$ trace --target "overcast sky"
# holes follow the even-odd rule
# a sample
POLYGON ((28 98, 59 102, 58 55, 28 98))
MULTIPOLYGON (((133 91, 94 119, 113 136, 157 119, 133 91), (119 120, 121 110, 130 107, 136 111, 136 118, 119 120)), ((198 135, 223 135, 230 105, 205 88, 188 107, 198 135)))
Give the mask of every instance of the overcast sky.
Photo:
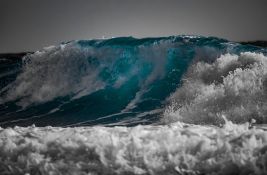
POLYGON ((60 43, 59 42, 80 39, 88 39, 117 36, 152 37, 185 34, 190 34, 222 37, 233 41, 256 40, 267 40, 267 0, 71 0, 0 0, 0 52, 34 51, 42 48, 42 47, 60 43))

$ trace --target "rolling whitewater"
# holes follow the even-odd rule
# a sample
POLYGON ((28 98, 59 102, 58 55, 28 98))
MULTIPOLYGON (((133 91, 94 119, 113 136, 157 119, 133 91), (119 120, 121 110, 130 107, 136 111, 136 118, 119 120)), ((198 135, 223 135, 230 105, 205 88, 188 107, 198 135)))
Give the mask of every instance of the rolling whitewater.
POLYGON ((267 133, 265 125, 267 121, 267 49, 259 46, 245 45, 213 37, 189 36, 176 36, 138 39, 131 37, 104 39, 71 41, 55 46, 51 46, 27 55, 20 59, 0 58, 0 174, 191 174, 267 174, 267 133))

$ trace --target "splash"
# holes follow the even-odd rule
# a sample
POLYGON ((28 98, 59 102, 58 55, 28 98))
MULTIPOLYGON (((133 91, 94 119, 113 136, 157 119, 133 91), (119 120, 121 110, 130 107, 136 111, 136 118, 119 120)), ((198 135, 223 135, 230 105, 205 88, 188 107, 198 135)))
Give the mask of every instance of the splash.
POLYGON ((183 79, 183 85, 172 94, 169 100, 172 101, 172 105, 165 111, 165 118, 167 122, 175 121, 179 120, 187 123, 202 124, 219 124, 223 121, 220 116, 225 115, 228 119, 237 123, 241 123, 255 119, 259 123, 266 123, 266 117, 267 113, 266 109, 267 103, 266 97, 267 79, 267 57, 260 53, 245 52, 238 55, 228 54, 220 56, 215 62, 211 63, 200 61, 190 67, 183 79))

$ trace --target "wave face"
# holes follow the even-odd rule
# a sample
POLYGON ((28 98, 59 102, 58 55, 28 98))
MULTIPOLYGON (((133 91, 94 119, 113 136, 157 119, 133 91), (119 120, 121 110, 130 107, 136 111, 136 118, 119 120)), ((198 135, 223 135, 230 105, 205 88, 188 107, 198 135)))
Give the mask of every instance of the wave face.
POLYGON ((57 126, 76 126, 102 124, 109 125, 126 125, 147 124, 174 121, 182 121, 192 123, 204 123, 218 124, 222 121, 221 114, 225 115, 229 119, 238 122, 244 122, 251 118, 255 118, 260 122, 265 122, 266 108, 266 79, 265 81, 267 61, 265 56, 266 50, 258 47, 246 46, 211 37, 176 36, 172 37, 137 39, 130 37, 116 38, 105 40, 74 41, 55 46, 49 47, 26 56, 18 63, 1 72, 0 125, 5 126, 12 126, 16 125, 25 126, 33 124, 40 126, 52 125, 57 126))

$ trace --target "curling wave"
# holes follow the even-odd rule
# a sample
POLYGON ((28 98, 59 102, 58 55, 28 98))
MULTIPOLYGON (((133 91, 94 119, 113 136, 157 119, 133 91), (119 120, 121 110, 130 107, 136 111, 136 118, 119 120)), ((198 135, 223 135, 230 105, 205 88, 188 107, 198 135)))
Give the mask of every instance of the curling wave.
POLYGON ((87 40, 73 41, 56 46, 47 47, 42 50, 26 56, 16 64, 8 64, 3 61, 2 66, 7 68, 0 71, 0 82, 1 87, 0 96, 0 123, 1 127, 21 125, 19 126, 27 126, 34 124, 38 126, 79 126, 100 124, 109 125, 126 125, 147 124, 177 121, 198 124, 221 124, 223 120, 220 116, 224 115, 230 120, 238 123, 247 121, 253 118, 260 123, 265 123, 266 105, 266 49, 247 45, 243 45, 212 37, 175 36, 171 37, 137 39, 130 37, 116 38, 104 40, 87 40))

